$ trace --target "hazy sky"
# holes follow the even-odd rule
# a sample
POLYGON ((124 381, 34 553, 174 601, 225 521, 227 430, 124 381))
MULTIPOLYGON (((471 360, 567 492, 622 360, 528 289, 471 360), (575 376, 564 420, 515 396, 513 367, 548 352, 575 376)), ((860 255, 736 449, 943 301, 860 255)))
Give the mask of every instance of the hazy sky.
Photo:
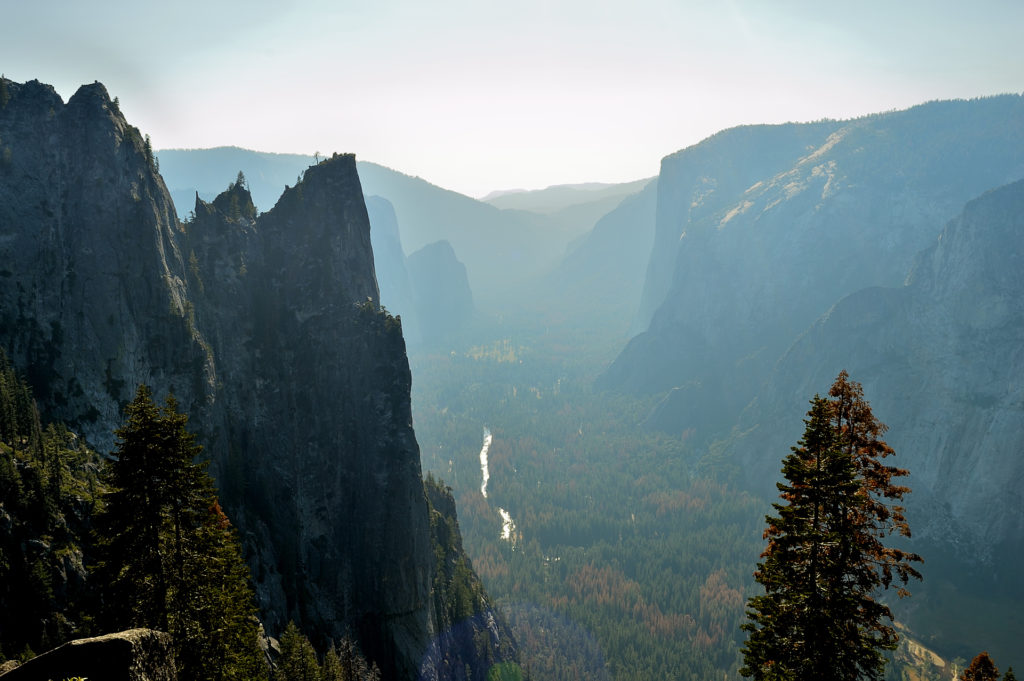
POLYGON ((780 0, 634 0, 624 1, 360 0, 223 2, 219 0, 165 2, 58 0, 0 0, 0 71, 15 81, 37 79, 54 85, 66 100, 80 84, 100 80, 120 102, 123 113, 162 149, 236 145, 258 150, 301 153, 345 151, 474 196, 496 189, 588 181, 625 181, 657 174, 661 157, 735 124, 841 118, 909 106, 931 99, 978 96, 1024 90, 1024 1, 898 0, 847 2, 780 0))

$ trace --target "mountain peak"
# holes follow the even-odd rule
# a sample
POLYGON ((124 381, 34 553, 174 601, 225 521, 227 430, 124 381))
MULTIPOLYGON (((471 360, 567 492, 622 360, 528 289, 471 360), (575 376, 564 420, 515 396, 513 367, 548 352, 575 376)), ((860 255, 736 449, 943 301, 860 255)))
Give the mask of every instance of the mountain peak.
MULTIPOLYGON (((243 218, 250 220, 256 218, 256 209, 249 191, 244 182, 244 178, 240 173, 237 181, 230 184, 227 189, 217 196, 212 202, 212 206, 229 220, 236 221, 243 218)), ((199 203, 202 202, 197 193, 196 199, 197 203, 197 214, 199 203)))
POLYGON ((92 82, 94 83, 81 85, 72 97, 68 101, 69 106, 74 101, 90 100, 99 102, 105 105, 112 104, 106 87, 99 81, 92 82))

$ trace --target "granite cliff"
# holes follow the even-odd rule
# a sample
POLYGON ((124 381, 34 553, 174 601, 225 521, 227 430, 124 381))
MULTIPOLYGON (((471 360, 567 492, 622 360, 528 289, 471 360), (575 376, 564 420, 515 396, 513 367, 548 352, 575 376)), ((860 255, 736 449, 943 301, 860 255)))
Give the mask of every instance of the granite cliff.
POLYGON ((424 344, 434 344, 452 337, 472 318, 474 311, 473 297, 470 288, 465 265, 457 259, 456 253, 448 241, 440 241, 425 246, 408 256, 407 267, 412 284, 420 337, 424 344))
POLYGON ((188 294, 174 208, 138 130, 128 125, 100 83, 84 86, 65 104, 52 88, 34 81, 21 85, 5 80, 8 97, 0 112, 0 140, 10 153, 0 172, 0 332, 13 363, 28 370, 28 377, 48 417, 67 423, 103 449, 109 449, 113 436, 109 431, 138 381, 171 387, 194 402, 204 402, 213 382, 213 371, 195 329, 189 326, 186 310, 188 294))
POLYGON ((247 555, 260 556, 254 563, 262 611, 270 614, 267 629, 278 631, 290 617, 309 631, 336 637, 353 627, 368 655, 387 672, 407 677, 417 660, 403 659, 401 668, 385 670, 387 662, 425 645, 429 546, 416 443, 411 426, 410 377, 399 322, 380 310, 367 219, 352 156, 338 156, 308 169, 302 183, 286 191, 273 209, 253 220, 247 189, 237 184, 208 204, 197 198, 194 221, 186 224, 182 241, 190 263, 187 279, 195 299, 194 322, 217 366, 214 402, 217 440, 227 448, 216 467, 223 494, 245 534, 247 555))
POLYGON ((473 295, 470 289, 465 266, 458 258, 450 243, 445 240, 429 244, 406 257, 402 245, 398 223, 392 204, 388 200, 378 196, 369 196, 366 201, 371 227, 371 234, 381 302, 389 311, 401 317, 404 336, 410 349, 435 346, 440 342, 451 340, 474 315, 473 295))
POLYGON ((896 450, 895 465, 909 470, 907 508, 916 550, 925 556, 924 604, 906 613, 909 620, 947 646, 969 650, 967 643, 1007 655, 1020 649, 1003 604, 1018 603, 1022 588, 1012 569, 1024 555, 1024 511, 1019 502, 1024 463, 1019 455, 1024 445, 1024 350, 1024 268, 1024 180, 988 192, 967 204, 960 215, 948 223, 933 244, 918 255, 903 287, 871 287, 844 297, 804 332, 775 366, 768 381, 745 410, 732 437, 723 443, 721 459, 736 465, 751 486, 765 488, 778 477, 779 457, 800 435, 809 396, 824 391, 841 368, 862 383, 876 415, 891 428, 885 439, 896 450), (973 627, 944 628, 943 608, 968 612, 981 606, 987 614, 973 627), (970 594, 965 602, 949 601, 956 593, 970 594), (947 581, 955 588, 942 591, 947 581))
POLYGON ((808 399, 829 387, 841 368, 862 384, 877 416, 892 428, 886 438, 899 454, 894 464, 911 470, 908 512, 916 549, 926 559, 924 592, 898 613, 915 631, 927 631, 938 648, 967 654, 970 647, 1015 651, 1012 603, 1021 597, 1019 581, 1007 577, 1005 566, 1019 563, 1024 533, 1018 502, 1019 461, 1020 287, 1020 187, 1012 184, 964 206, 984 193, 1024 178, 1024 96, 1008 95, 977 100, 937 102, 851 121, 734 129, 664 159, 658 186, 657 225, 643 304, 654 313, 646 330, 634 338, 600 380, 601 387, 665 396, 645 420, 648 427, 686 435, 705 456, 699 468, 718 472, 774 499, 780 459, 801 436, 808 399))
POLYGON ((975 195, 1024 176, 1024 97, 1003 96, 973 101, 934 102, 903 111, 844 121, 740 128, 724 132, 664 160, 658 184, 655 237, 640 318, 656 305, 648 329, 633 339, 601 379, 602 387, 645 393, 671 391, 649 421, 654 427, 677 432, 692 430, 704 441, 728 430, 793 340, 839 298, 867 286, 899 286, 917 253, 935 239, 941 226, 975 195))
POLYGON ((636 332, 645 331, 671 288, 678 252, 686 246, 682 243, 691 230, 688 226, 710 220, 727 209, 748 189, 760 181, 782 172, 835 131, 837 123, 823 122, 809 125, 746 126, 723 131, 698 144, 670 155, 662 160, 656 191, 654 247, 650 250, 639 310, 633 324, 636 332))
POLYGON ((366 655, 390 678, 415 678, 432 633, 430 533, 409 401, 410 377, 400 323, 379 308, 368 219, 354 157, 337 155, 309 168, 300 183, 284 192, 274 208, 258 217, 243 181, 208 203, 196 197, 193 221, 180 224, 147 141, 124 118, 101 84, 85 85, 65 104, 49 85, 5 81, 0 128, 0 344, 27 374, 47 419, 63 420, 103 451, 112 448, 112 430, 138 382, 148 383, 159 396, 173 390, 208 450, 226 507, 241 531, 267 630, 275 633, 291 618, 319 640, 355 633, 366 655))
POLYGON ((1024 474, 1024 464, 1016 454, 1024 447, 1024 421, 1018 377, 1024 374, 1020 341, 1024 334, 1024 275, 1019 264, 1024 255, 1024 180, 992 191, 969 203, 960 216, 948 223, 933 245, 919 254, 904 286, 893 288, 872 287, 844 297, 806 331, 781 358, 758 397, 746 409, 729 450, 752 479, 774 480, 779 461, 762 453, 783 450, 800 436, 799 412, 810 395, 824 390, 843 367, 863 385, 877 415, 892 428, 887 440, 898 452, 898 465, 911 470, 912 508, 929 508, 912 522, 917 538, 941 539, 956 544, 963 555, 991 562, 993 549, 1024 550, 1024 510, 1014 503, 1017 482, 1024 474), (1001 512, 992 513, 995 501, 1001 512))

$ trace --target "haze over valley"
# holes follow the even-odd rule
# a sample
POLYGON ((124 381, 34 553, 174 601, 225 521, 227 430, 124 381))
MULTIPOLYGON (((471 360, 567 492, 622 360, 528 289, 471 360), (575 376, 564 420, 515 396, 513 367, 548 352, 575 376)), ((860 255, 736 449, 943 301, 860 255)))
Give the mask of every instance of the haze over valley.
POLYGON ((100 675, 102 652, 67 658, 71 639, 95 651, 112 635, 145 678, 618 680, 846 677, 820 665, 853 665, 850 679, 1011 678, 1023 666, 1024 553, 1024 268, 1024 64, 1010 58, 1024 12, 998 1, 970 13, 956 6, 866 8, 861 12, 737 2, 711 7, 646 0, 635 6, 528 3, 519 9, 440 3, 433 14, 407 5, 252 7, 245 16, 190 5, 196 24, 118 3, 126 27, 153 26, 149 53, 130 31, 100 50, 85 29, 113 20, 111 7, 50 20, 33 9, 12 10, 26 35, 47 26, 90 58, 58 67, 21 36, 1 48, 0 171, 0 679, 100 675), (995 677, 969 675, 994 660, 995 677))

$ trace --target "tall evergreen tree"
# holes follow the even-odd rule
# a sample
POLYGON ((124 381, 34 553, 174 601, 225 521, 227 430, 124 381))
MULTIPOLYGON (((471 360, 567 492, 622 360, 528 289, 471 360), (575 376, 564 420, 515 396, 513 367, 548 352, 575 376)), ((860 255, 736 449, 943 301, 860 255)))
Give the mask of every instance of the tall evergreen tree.
POLYGON ((125 411, 126 421, 115 433, 119 439, 115 461, 108 469, 110 490, 105 499, 106 511, 98 521, 101 556, 98 577, 103 588, 104 622, 109 626, 148 626, 168 631, 168 567, 164 542, 165 494, 168 490, 164 469, 167 457, 160 445, 159 427, 160 413, 147 386, 142 385, 125 411))
POLYGON ((811 679, 845 681, 882 679, 885 662, 882 651, 895 649, 897 638, 888 607, 874 598, 878 590, 888 588, 895 579, 905 585, 911 577, 921 577, 911 564, 921 558, 882 543, 891 534, 911 535, 901 507, 896 504, 910 489, 893 484, 893 479, 907 473, 880 461, 894 452, 881 438, 887 428, 875 419, 861 389, 841 371, 826 398, 816 396, 811 402, 804 435, 783 462, 784 483, 777 484, 782 502, 773 504, 778 516, 768 516, 764 536, 769 542, 754 576, 766 592, 749 600, 741 674, 760 680, 811 679))
POLYGON ((147 386, 142 385, 126 410, 126 423, 116 431, 118 438, 116 457, 110 466, 110 491, 106 496, 106 509, 98 525, 100 559, 96 574, 102 592, 104 624, 110 628, 151 627, 172 633, 181 676, 192 679, 239 679, 266 676, 258 643, 258 626, 248 574, 234 532, 218 504, 212 479, 197 459, 202 450, 187 428, 187 416, 178 411, 175 399, 169 396, 163 408, 157 407, 147 386))
POLYGON ((321 664, 319 681, 348 681, 340 658, 338 655, 336 647, 332 644, 324 656, 323 664, 321 664))
POLYGON ((275 681, 320 681, 320 668, 317 661, 315 651, 308 638, 303 635, 294 622, 290 621, 280 639, 281 653, 275 673, 275 681))

